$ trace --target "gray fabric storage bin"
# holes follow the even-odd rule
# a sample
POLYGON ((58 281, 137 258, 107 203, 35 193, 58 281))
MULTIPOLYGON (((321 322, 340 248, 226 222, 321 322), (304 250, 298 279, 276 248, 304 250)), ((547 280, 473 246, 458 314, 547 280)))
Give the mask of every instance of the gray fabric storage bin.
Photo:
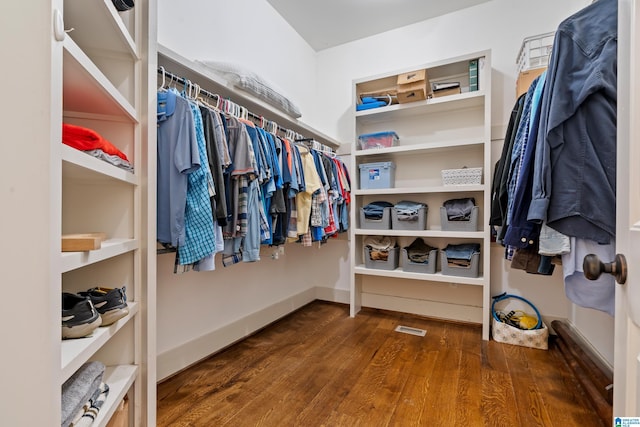
POLYGON ((449 222, 445 206, 440 206, 441 230, 446 231, 467 231, 469 232, 478 231, 478 206, 473 207, 471 213, 470 220, 466 221, 450 221, 449 222))
POLYGON ((372 219, 367 219, 364 213, 363 208, 360 208, 360 228, 365 229, 390 230, 391 224, 391 207, 387 207, 383 209, 383 215, 380 220, 372 219))
POLYGON ((408 272, 422 273, 429 274, 433 274, 436 272, 437 264, 437 254, 438 250, 434 249, 429 252, 428 263, 417 263, 409 260, 407 250, 403 248, 402 251, 402 267, 403 271, 408 272))
POLYGON ((441 271, 443 275, 454 276, 467 277, 474 278, 479 276, 479 258, 480 254, 476 253, 472 255, 471 262, 468 267, 456 266, 450 266, 449 267, 445 250, 440 250, 441 271))
POLYGON ((395 230, 426 230, 426 221, 427 217, 428 207, 424 207, 419 209, 418 217, 418 221, 402 221, 398 220, 397 213, 395 209, 391 207, 391 228, 395 230))
POLYGON ((372 260, 370 256, 370 248, 365 246, 364 249, 365 266, 366 268, 386 270, 395 270, 398 266, 398 248, 397 246, 389 250, 388 257, 386 261, 378 260, 372 260))

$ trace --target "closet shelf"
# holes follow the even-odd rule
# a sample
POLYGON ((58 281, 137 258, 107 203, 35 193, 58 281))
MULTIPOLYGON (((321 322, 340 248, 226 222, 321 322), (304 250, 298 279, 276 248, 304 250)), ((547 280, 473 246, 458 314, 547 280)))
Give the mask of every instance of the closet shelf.
POLYGON ((447 141, 423 143, 411 143, 409 139, 401 139, 401 145, 387 148, 359 150, 354 151, 354 155, 358 157, 368 157, 398 155, 414 155, 424 153, 449 152, 455 152, 456 149, 465 148, 472 146, 477 146, 482 147, 484 142, 478 139, 451 141, 447 141))
POLYGON ((84 50, 92 50, 114 53, 126 54, 134 59, 139 59, 137 47, 132 37, 111 0, 64 0, 64 14, 65 30, 73 29, 70 34, 84 50))
POLYGON ((374 229, 365 229, 359 228, 354 230, 354 235, 364 235, 366 236, 371 235, 386 236, 409 237, 444 238, 482 239, 484 236, 484 231, 471 232, 457 231, 427 230, 396 230, 390 229, 386 230, 374 229))
POLYGON ((201 64, 186 58, 164 46, 158 44, 158 65, 163 67, 170 72, 200 85, 202 89, 218 95, 246 108, 254 114, 261 115, 283 127, 295 131, 307 138, 312 138, 321 143, 336 149, 340 147, 340 142, 316 130, 305 123, 286 114, 247 93, 236 88, 227 82, 211 73, 206 67, 201 64))
POLYGON ((62 273, 93 264, 138 249, 139 243, 136 239, 110 239, 103 242, 101 249, 92 251, 80 252, 69 252, 61 253, 61 257, 60 264, 62 273))
POLYGON ((130 122, 138 123, 137 111, 70 37, 65 37, 63 44, 63 110, 68 111, 119 117, 126 117, 130 122))
POLYGON ((404 188, 390 188, 380 189, 362 190, 360 189, 352 190, 352 193, 356 195, 400 195, 417 194, 440 193, 458 193, 481 192, 485 191, 485 187, 482 183, 481 185, 432 186, 404 188))
POLYGON ((432 274, 422 273, 404 272, 401 267, 394 270, 370 269, 361 264, 362 265, 355 265, 354 272, 356 274, 372 276, 396 278, 418 280, 438 282, 462 284, 466 285, 483 286, 485 281, 482 275, 473 278, 469 278, 460 276, 452 276, 444 275, 439 272, 432 274))
POLYGON ((63 177, 85 181, 95 181, 112 179, 130 184, 135 186, 139 184, 139 178, 133 173, 126 171, 69 146, 62 144, 62 154, 63 166, 62 171, 63 177))
POLYGON ((61 381, 64 382, 86 362, 123 327, 136 316, 139 310, 139 303, 134 301, 128 301, 129 314, 111 325, 97 328, 90 337, 74 339, 62 340, 61 347, 61 366, 62 372, 61 381))
POLYGON ((422 101, 403 104, 397 104, 384 107, 356 112, 355 116, 358 123, 363 123, 386 122, 409 116, 416 115, 432 114, 475 107, 483 109, 484 103, 485 92, 481 90, 479 91, 469 92, 437 98, 433 98, 422 101))
POLYGON ((103 376, 103 380, 109 387, 109 393, 98 414, 92 425, 96 427, 104 427, 114 414, 119 404, 127 393, 137 376, 139 370, 137 366, 133 365, 118 365, 120 366, 107 367, 103 376))

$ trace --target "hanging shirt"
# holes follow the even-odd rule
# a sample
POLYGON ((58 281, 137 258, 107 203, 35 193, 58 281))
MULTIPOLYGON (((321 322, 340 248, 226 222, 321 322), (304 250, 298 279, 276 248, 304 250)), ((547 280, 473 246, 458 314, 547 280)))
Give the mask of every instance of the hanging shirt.
POLYGON ((214 224, 210 198, 213 184, 206 151, 206 143, 203 128, 202 118, 199 108, 190 101, 189 105, 193 114, 200 164, 202 166, 188 176, 187 200, 185 214, 185 243, 178 248, 179 265, 192 264, 214 253, 216 247, 214 224))
POLYGON ((615 236, 617 104, 617 0, 598 0, 568 18, 560 24, 556 33, 545 86, 536 155, 536 173, 534 177, 533 197, 528 219, 548 222, 549 226, 566 235, 593 240, 606 245, 615 236))
POLYGON ((187 176, 200 168, 200 162, 193 118, 188 102, 175 93, 166 91, 158 92, 157 162, 157 240, 161 243, 168 243, 175 247, 184 245, 185 239, 185 212, 188 181, 187 176))
POLYGON ((316 169, 313 157, 309 150, 303 147, 298 147, 300 154, 302 170, 305 184, 305 189, 296 195, 297 225, 297 235, 305 235, 309 230, 311 210, 311 203, 312 195, 321 188, 322 185, 316 169))

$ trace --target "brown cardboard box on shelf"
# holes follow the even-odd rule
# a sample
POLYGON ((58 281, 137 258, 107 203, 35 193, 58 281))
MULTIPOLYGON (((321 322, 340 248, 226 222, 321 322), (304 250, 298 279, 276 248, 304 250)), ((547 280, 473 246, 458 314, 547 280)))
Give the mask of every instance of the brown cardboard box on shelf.
POLYGON ((406 103, 420 101, 427 99, 427 98, 430 93, 430 87, 426 70, 423 69, 398 75, 397 80, 398 102, 401 103, 406 103))
POLYGON ((428 87, 427 82, 423 80, 408 84, 398 85, 398 102, 402 104, 412 102, 421 101, 426 99, 428 94, 428 87))
POLYGON ((422 69, 423 70, 418 70, 401 74, 398 75, 397 80, 397 84, 400 85, 409 84, 420 81, 427 81, 426 74, 426 70, 422 69))
POLYGON ((544 72, 548 67, 542 67, 540 68, 532 69, 523 71, 519 73, 516 83, 516 98, 520 97, 521 95, 526 93, 534 79, 544 72))
POLYGON ((105 427, 129 427, 129 404, 128 399, 125 395, 125 397, 118 405, 116 410, 111 418, 105 427))
POLYGON ((461 88, 459 87, 453 87, 453 88, 437 90, 438 91, 433 91, 433 96, 434 98, 452 95, 461 93, 461 88))

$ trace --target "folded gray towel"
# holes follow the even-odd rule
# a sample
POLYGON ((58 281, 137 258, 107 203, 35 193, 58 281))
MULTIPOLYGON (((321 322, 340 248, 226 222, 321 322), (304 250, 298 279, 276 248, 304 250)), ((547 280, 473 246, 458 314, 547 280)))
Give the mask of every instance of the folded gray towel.
POLYGON ((62 386, 62 391, 61 406, 62 412, 61 417, 62 421, 61 426, 66 427, 72 422, 74 417, 82 407, 90 398, 101 385, 105 368, 105 364, 95 361, 83 364, 62 386))

